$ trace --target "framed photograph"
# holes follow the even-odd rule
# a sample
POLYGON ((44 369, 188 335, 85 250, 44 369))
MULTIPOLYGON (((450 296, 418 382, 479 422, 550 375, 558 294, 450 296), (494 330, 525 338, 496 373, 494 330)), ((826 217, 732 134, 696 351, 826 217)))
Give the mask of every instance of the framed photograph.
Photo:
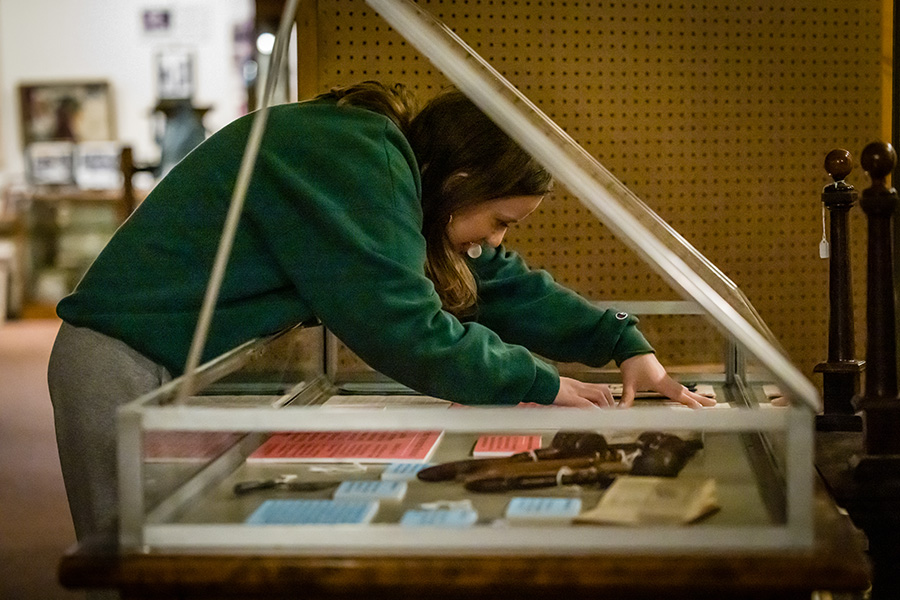
POLYGON ((75 146, 72 159, 72 167, 74 182, 80 189, 91 190, 116 190, 121 188, 123 178, 120 164, 122 148, 118 142, 82 142, 75 146))
POLYGON ((73 160, 74 144, 69 141, 37 141, 28 145, 26 149, 29 182, 34 185, 66 186, 74 183, 73 160))
POLYGON ((113 102, 109 85, 106 81, 60 81, 23 84, 19 86, 23 144, 26 149, 33 142, 66 141, 76 143, 92 141, 106 141, 115 140, 113 102))
POLYGON ((169 9, 161 8, 163 9, 148 9, 143 11, 142 18, 142 22, 143 30, 145 34, 153 35, 166 34, 170 32, 172 28, 172 15, 169 9))
POLYGON ((192 99, 194 90, 193 56, 189 53, 183 52, 164 52, 157 55, 157 85, 158 99, 163 100, 192 99))

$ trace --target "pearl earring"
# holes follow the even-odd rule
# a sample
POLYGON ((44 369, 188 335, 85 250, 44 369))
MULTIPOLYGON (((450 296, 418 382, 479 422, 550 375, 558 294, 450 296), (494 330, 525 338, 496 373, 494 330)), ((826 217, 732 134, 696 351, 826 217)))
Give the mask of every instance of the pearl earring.
POLYGON ((466 253, 470 258, 475 259, 479 258, 482 254, 483 249, 481 245, 476 243, 472 243, 468 248, 466 253))

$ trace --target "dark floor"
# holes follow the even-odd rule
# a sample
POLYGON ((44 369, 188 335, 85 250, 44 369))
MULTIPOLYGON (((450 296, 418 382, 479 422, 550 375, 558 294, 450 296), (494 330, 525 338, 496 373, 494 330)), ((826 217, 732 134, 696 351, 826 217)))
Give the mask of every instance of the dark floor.
POLYGON ((53 421, 46 380, 46 365, 59 322, 55 320, 19 320, 0 323, 0 600, 67 600, 83 598, 83 594, 67 591, 57 583, 56 568, 59 558, 74 541, 74 533, 66 501, 55 443, 53 421))

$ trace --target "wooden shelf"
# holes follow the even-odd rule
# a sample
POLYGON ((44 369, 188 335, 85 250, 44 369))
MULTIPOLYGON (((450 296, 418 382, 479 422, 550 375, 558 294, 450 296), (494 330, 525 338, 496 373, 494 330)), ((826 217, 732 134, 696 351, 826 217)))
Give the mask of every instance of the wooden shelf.
POLYGON ((21 314, 21 318, 26 319, 53 319, 57 318, 56 311, 56 307, 54 304, 40 303, 35 303, 31 302, 24 305, 21 314))

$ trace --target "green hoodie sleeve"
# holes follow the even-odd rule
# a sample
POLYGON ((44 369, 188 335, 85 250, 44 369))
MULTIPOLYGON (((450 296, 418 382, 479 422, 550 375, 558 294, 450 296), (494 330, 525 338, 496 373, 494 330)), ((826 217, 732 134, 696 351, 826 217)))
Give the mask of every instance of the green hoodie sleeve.
POLYGON ((605 310, 599 309, 574 292, 554 282, 548 273, 538 270, 530 270, 520 256, 501 247, 496 249, 487 248, 479 259, 471 261, 477 277, 479 300, 477 321, 497 332, 505 341, 522 345, 549 359, 565 362, 576 362, 599 368, 613 359, 618 364, 630 357, 653 352, 652 348, 637 328, 638 318, 613 309, 605 310))
POLYGON ((248 205, 250 224, 261 232, 273 255, 315 315, 357 355, 377 370, 421 392, 467 404, 516 404, 520 402, 552 403, 560 386, 556 369, 535 357, 523 346, 504 343, 496 333, 478 323, 462 323, 442 309, 440 299, 424 273, 425 242, 421 229, 418 170, 411 150, 399 130, 383 118, 360 118, 321 132, 330 136, 329 145, 343 150, 331 157, 314 152, 298 163, 285 158, 286 150, 270 144, 260 154, 256 172, 270 182, 266 201, 248 205))

